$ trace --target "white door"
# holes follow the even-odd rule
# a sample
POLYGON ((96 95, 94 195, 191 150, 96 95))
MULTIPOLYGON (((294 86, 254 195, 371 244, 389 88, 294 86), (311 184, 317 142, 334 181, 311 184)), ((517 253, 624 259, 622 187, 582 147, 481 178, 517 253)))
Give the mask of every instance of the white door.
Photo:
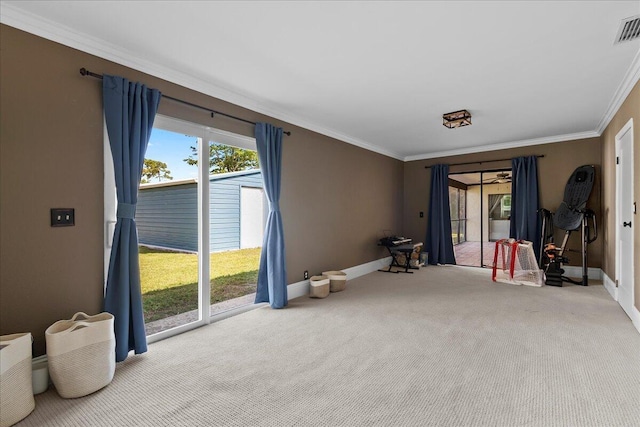
POLYGON ((617 236, 616 276, 618 280, 618 302, 629 316, 633 319, 634 291, 634 255, 633 228, 638 226, 634 216, 633 187, 634 176, 633 163, 633 122, 631 119, 616 136, 616 153, 618 161, 616 176, 616 198, 617 222, 616 226, 617 236))
POLYGON ((241 249, 250 248, 261 247, 263 243, 264 221, 264 200, 263 189, 259 188, 241 187, 240 222, 240 245, 241 249))

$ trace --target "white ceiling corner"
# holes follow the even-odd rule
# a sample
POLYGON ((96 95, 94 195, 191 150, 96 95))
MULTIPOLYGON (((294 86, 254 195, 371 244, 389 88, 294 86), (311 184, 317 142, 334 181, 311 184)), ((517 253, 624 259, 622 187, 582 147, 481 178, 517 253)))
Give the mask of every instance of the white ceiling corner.
POLYGON ((640 51, 639 49, 636 55, 624 78, 613 95, 606 111, 595 130, 598 135, 602 134, 633 88, 638 81, 640 81, 640 51))

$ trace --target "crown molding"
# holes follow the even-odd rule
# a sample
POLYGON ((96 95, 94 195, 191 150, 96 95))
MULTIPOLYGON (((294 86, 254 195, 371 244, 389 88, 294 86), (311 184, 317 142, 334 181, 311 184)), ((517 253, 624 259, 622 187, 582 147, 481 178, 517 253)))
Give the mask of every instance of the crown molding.
POLYGON ((635 57, 596 130, 592 131, 496 144, 407 156, 376 146, 365 141, 322 126, 306 118, 280 110, 248 95, 218 83, 212 83, 138 57, 130 52, 93 36, 75 31, 67 27, 26 11, 9 3, 3 2, 1 6, 0 22, 4 24, 41 37, 162 79, 277 119, 359 147, 374 152, 403 161, 410 161, 520 147, 595 137, 600 136, 622 104, 640 77, 640 49, 635 57))
POLYGON ((522 147, 552 143, 598 137, 601 135, 594 131, 583 132, 524 140, 502 143, 464 148, 452 150, 434 152, 425 154, 408 156, 404 157, 404 162, 451 156, 469 154, 522 147))
POLYGON ((1 23, 64 45, 99 57, 205 94, 280 120, 324 135, 395 159, 402 160, 403 155, 376 146, 364 141, 341 133, 317 124, 300 116, 284 112, 244 94, 218 83, 211 83, 162 65, 142 59, 130 52, 93 36, 75 31, 67 27, 21 9, 11 4, 2 3, 1 23))
POLYGON ((595 131, 599 134, 602 134, 622 105, 635 85, 640 79, 640 49, 639 49, 632 63, 619 86, 618 87, 605 113, 595 131))
POLYGON ((209 89, 214 86, 219 92, 216 96, 221 99, 239 99, 244 104, 257 104, 253 100, 239 93, 223 87, 208 84, 187 74, 178 72, 172 69, 138 57, 127 50, 119 47, 99 38, 75 31, 68 27, 42 17, 23 10, 11 4, 3 3, 0 18, 1 23, 84 52, 154 76, 175 83, 197 90, 192 86, 203 85, 209 89), (174 78, 179 78, 181 82, 176 82, 174 78))

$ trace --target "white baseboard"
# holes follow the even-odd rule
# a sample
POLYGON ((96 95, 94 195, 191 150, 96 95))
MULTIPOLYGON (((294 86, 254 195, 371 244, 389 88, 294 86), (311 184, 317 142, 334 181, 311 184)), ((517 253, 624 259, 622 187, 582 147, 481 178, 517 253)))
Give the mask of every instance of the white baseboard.
POLYGON ((608 276, 608 275, 603 272, 602 274, 603 278, 603 284, 614 300, 614 301, 618 301, 618 290, 615 284, 608 276))
POLYGON ((298 282, 294 283, 287 286, 287 292, 288 300, 292 300, 292 299, 307 295, 309 294, 310 281, 308 280, 298 282))
MULTIPOLYGON (((574 266, 567 266, 563 265, 562 267, 565 271, 564 275, 568 277, 575 278, 582 278, 583 272, 582 267, 574 266)), ((588 267, 587 271, 587 275, 589 279, 594 280, 602 280, 602 270, 599 268, 588 267)))
MULTIPOLYGON (((388 267, 391 261, 391 256, 384 258, 341 270, 342 271, 347 274, 347 279, 353 279, 378 270, 385 267, 388 267)), ((310 284, 309 280, 306 280, 290 284, 287 286, 288 300, 304 296, 309 294, 309 288, 310 284)))
POLYGON ((392 258, 390 256, 384 258, 349 268, 341 270, 347 274, 347 279, 353 279, 370 273, 389 266, 392 258))
POLYGON ((638 332, 640 333, 640 311, 634 306, 632 309, 632 313, 630 317, 631 317, 632 323, 638 332))
MULTIPOLYGON (((613 280, 608 277, 609 276, 602 271, 603 283, 605 287, 615 301, 618 301, 618 289, 616 285, 613 280)), ((640 311, 633 305, 631 314, 627 313, 630 317, 633 325, 640 334, 640 311)))

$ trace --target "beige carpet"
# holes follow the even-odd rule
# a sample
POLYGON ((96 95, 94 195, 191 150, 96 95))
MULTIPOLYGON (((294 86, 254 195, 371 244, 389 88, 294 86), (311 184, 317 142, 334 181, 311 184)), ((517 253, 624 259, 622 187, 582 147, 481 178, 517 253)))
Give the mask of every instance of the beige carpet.
POLYGON ((640 425, 640 334, 602 286, 529 287, 492 283, 487 269, 429 266, 411 275, 376 272, 348 282, 347 290, 322 300, 298 298, 285 310, 261 308, 149 346, 149 352, 119 364, 112 384, 91 396, 70 400, 60 399, 53 389, 36 397, 36 409, 20 426, 356 426, 360 425, 395 426, 636 426, 640 425))

